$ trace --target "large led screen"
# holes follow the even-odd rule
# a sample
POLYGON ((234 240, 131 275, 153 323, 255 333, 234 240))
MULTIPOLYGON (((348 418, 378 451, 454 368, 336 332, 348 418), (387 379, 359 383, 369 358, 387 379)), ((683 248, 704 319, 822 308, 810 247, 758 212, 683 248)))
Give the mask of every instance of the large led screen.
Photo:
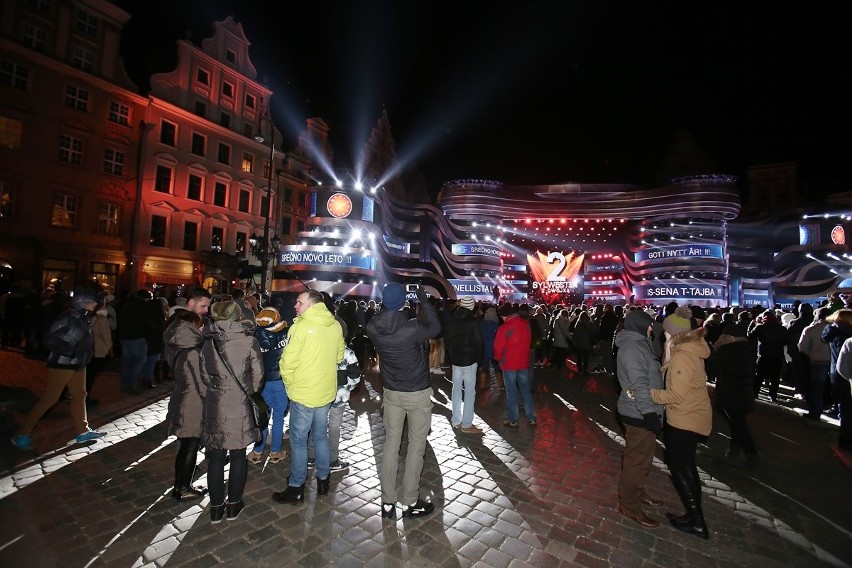
POLYGON ((555 250, 544 254, 536 250, 536 254, 527 254, 530 278, 530 294, 542 295, 563 294, 570 294, 576 292, 582 283, 582 272, 584 255, 576 252, 564 253, 555 250))

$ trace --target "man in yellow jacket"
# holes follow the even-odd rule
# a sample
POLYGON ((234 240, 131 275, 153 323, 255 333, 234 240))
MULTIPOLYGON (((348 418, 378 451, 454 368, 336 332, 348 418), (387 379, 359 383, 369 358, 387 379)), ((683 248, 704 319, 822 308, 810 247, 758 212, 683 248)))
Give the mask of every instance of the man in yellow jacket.
POLYGON ((287 345, 284 349, 279 363, 280 373, 290 399, 290 416, 291 470, 286 491, 273 493, 273 498, 276 502, 295 504, 303 502, 308 460, 307 446, 308 436, 312 432, 316 462, 317 494, 324 495, 328 493, 330 472, 328 434, 328 413, 337 393, 337 364, 343 358, 344 344, 341 326, 325 306, 322 294, 313 290, 300 293, 295 303, 296 318, 289 332, 287 345))

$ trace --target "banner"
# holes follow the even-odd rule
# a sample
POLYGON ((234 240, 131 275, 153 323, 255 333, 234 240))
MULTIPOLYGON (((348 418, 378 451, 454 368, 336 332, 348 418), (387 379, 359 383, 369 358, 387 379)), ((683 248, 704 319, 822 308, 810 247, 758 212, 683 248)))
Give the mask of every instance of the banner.
POLYGON ((449 279, 448 281, 456 291, 457 297, 470 296, 475 299, 490 300, 494 297, 492 291, 495 283, 491 281, 481 281, 474 279, 449 279))
POLYGON ((635 253, 635 263, 651 260, 664 260, 674 258, 706 258, 723 259, 723 253, 722 246, 717 244, 700 244, 696 245, 688 245, 672 247, 654 247, 641 250, 635 253))
POLYGON ((500 257, 501 247, 497 246, 476 243, 474 244, 455 244, 451 245, 451 253, 458 256, 470 256, 475 255, 500 257))
POLYGON ((300 250, 284 250, 278 254, 278 265, 304 265, 347 268, 358 268, 368 270, 376 270, 376 259, 371 253, 349 253, 322 251, 300 250))
POLYGON ((635 286, 633 292, 636 300, 684 300, 689 299, 724 300, 725 292, 725 287, 709 285, 701 283, 695 284, 666 284, 645 286, 641 285, 635 286))

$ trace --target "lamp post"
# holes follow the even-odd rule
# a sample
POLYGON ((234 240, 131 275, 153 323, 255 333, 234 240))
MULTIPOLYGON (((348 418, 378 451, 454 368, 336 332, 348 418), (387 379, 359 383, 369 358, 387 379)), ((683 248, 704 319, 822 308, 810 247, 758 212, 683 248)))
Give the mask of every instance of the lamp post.
MULTIPOLYGON (((265 117, 269 126, 270 134, 269 144, 270 148, 267 193, 265 220, 262 238, 260 245, 252 244, 253 248, 257 247, 255 250, 255 255, 259 252, 262 265, 261 284, 261 293, 266 293, 267 266, 269 262, 270 242, 269 244, 270 221, 272 206, 272 180, 274 168, 274 125, 272 121, 270 105, 268 101, 261 117, 265 117)), ((264 143, 264 138, 259 134, 253 139, 260 143, 264 143)), ((257 238, 253 234, 251 240, 257 242, 257 238)), ((274 241, 279 240, 276 234, 274 241)), ((277 253, 277 245, 275 248, 277 253)))

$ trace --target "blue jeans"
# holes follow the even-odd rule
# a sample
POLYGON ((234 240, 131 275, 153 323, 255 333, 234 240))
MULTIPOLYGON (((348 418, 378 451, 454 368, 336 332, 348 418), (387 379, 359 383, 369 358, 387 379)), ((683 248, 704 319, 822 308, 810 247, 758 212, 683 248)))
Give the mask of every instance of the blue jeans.
POLYGON ((475 390, 477 363, 466 366, 452 366, 452 416, 451 421, 454 426, 460 424, 464 427, 471 427, 474 412, 475 390))
POLYGON ((143 369, 143 379, 149 383, 153 384, 154 380, 154 376, 157 362, 161 359, 163 353, 158 353, 154 354, 147 354, 143 369))
MULTIPOLYGON (((289 401, 285 386, 280 378, 276 380, 269 380, 265 381, 261 394, 271 410, 271 431, 270 452, 278 452, 282 450, 283 443, 284 423, 285 416, 289 405, 289 401)), ((262 436, 260 441, 254 445, 253 450, 258 453, 262 453, 265 449, 269 430, 264 428, 261 433, 262 436)))
POLYGON ((507 408, 508 420, 512 422, 517 422, 519 418, 518 403, 518 391, 520 391, 526 416, 529 421, 537 420, 534 405, 532 398, 530 384, 528 374, 528 369, 524 369, 511 371, 503 369, 504 385, 507 398, 507 408))
MULTIPOLYGON (((339 445, 343 418, 347 405, 347 400, 340 402, 336 402, 332 404, 328 414, 328 434, 329 456, 330 464, 336 463, 339 459, 339 445)), ((308 443, 308 455, 309 459, 315 459, 315 449, 313 443, 313 437, 311 433, 308 443)))
POLYGON ((147 358, 147 341, 143 338, 128 340, 121 340, 121 355, 120 382, 121 388, 126 390, 135 388, 147 358))
POLYGON ((299 487, 304 484, 307 477, 308 443, 308 436, 312 433, 316 457, 315 470, 316 479, 327 479, 330 472, 330 463, 328 433, 328 415, 332 403, 316 408, 307 407, 295 401, 290 401, 290 421, 291 469, 289 479, 289 486, 299 487))
POLYGON ((809 409, 808 416, 812 418, 819 419, 824 408, 824 389, 829 376, 829 371, 830 365, 827 363, 810 363, 810 383, 808 397, 808 407, 809 409))

